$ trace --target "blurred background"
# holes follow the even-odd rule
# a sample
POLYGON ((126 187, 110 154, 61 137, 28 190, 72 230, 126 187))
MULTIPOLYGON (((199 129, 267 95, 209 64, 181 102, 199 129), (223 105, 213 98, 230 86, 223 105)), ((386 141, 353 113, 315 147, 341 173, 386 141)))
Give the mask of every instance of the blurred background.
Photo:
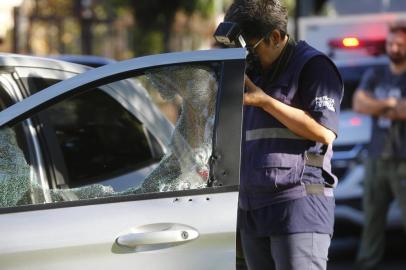
MULTIPOLYGON (((97 55, 120 60, 142 55, 173 51, 207 49, 213 44, 212 34, 219 21, 223 19, 223 13, 232 1, 228 0, 136 0, 1 0, 0 5, 0 51, 38 55, 75 54, 97 55)), ((295 1, 287 0, 289 8, 293 12, 295 1)))
MULTIPOLYGON (((207 49, 213 45, 212 35, 218 24, 223 18, 224 12, 233 0, 57 0, 0 0, 0 51, 36 55, 53 55, 66 54, 95 55, 120 60, 145 55, 165 52, 207 49)), ((379 21, 388 21, 405 9, 405 1, 397 0, 361 0, 357 1, 343 0, 284 0, 289 11, 290 20, 288 26, 289 33, 298 39, 304 39, 320 50, 327 52, 327 36, 339 37, 337 30, 331 31, 331 27, 326 31, 320 31, 320 26, 339 24, 355 19, 360 22, 359 15, 365 17, 364 24, 379 21)), ((386 31, 378 26, 367 31, 361 28, 357 32, 384 36, 386 31)), ((341 35, 345 29, 341 28, 341 35)))

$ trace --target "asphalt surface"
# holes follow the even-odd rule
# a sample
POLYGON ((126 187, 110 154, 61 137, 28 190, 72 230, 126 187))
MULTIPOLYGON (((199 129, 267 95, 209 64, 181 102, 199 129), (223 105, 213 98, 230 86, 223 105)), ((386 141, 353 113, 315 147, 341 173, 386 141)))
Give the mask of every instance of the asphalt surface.
MULTIPOLYGON (((359 242, 359 238, 337 239, 333 239, 329 254, 329 259, 327 269, 330 270, 350 270, 355 269, 354 266, 355 258, 359 242)), ((406 236, 404 233, 400 233, 396 242, 391 238, 388 239, 383 260, 378 267, 378 270, 406 270, 406 236)), ((237 260, 237 270, 247 270, 247 269, 243 260, 237 260)))
MULTIPOLYGON (((358 247, 359 241, 358 237, 351 239, 347 239, 333 240, 331 245, 329 254, 330 258, 328 264, 328 270, 348 270, 355 269, 354 264, 358 247)), ((384 256, 382 261, 378 267, 379 270, 406 270, 406 236, 402 231, 400 233, 395 241, 392 237, 387 239, 384 256)))

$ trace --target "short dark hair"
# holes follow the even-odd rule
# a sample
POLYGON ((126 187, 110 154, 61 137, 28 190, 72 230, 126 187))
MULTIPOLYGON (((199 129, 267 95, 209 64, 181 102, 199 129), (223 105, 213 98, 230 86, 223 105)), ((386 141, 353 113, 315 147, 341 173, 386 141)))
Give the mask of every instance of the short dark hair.
POLYGON ((395 21, 389 24, 389 33, 401 32, 406 33, 406 20, 397 20, 399 21, 395 21))
POLYGON ((229 21, 237 23, 241 28, 243 37, 246 39, 252 39, 266 37, 264 38, 269 39, 270 33, 274 30, 279 30, 283 38, 287 32, 288 13, 286 7, 282 4, 280 0, 234 0, 234 1, 227 11, 225 16, 224 21, 229 21))

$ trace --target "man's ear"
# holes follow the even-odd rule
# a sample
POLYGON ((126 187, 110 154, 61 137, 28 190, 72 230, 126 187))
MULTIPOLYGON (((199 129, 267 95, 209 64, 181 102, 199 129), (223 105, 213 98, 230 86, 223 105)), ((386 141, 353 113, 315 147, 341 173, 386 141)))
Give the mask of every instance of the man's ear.
POLYGON ((272 31, 270 35, 271 45, 276 46, 274 47, 278 47, 281 45, 279 45, 282 41, 281 35, 280 31, 275 29, 275 30, 272 31))

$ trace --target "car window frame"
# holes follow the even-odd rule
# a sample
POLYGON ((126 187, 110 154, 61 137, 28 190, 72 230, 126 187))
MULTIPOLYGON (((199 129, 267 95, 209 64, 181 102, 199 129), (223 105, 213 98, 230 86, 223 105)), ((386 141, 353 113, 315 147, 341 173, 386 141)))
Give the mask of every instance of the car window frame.
MULTIPOLYGON (((35 119, 25 119, 27 120, 21 121, 21 125, 20 129, 25 133, 23 136, 27 145, 27 148, 30 160, 33 162, 32 166, 36 173, 42 186, 47 189, 49 188, 49 185, 45 170, 43 169, 45 165, 44 161, 44 157, 41 151, 39 144, 38 136, 38 132, 35 128, 35 119)), ((24 99, 27 95, 27 91, 20 80, 15 68, 6 68, 3 72, 3 78, 2 78, 7 85, 7 89, 6 93, 10 98, 10 102, 9 107, 15 104, 24 99)), ((45 195, 46 199, 49 199, 48 196, 45 195)))

